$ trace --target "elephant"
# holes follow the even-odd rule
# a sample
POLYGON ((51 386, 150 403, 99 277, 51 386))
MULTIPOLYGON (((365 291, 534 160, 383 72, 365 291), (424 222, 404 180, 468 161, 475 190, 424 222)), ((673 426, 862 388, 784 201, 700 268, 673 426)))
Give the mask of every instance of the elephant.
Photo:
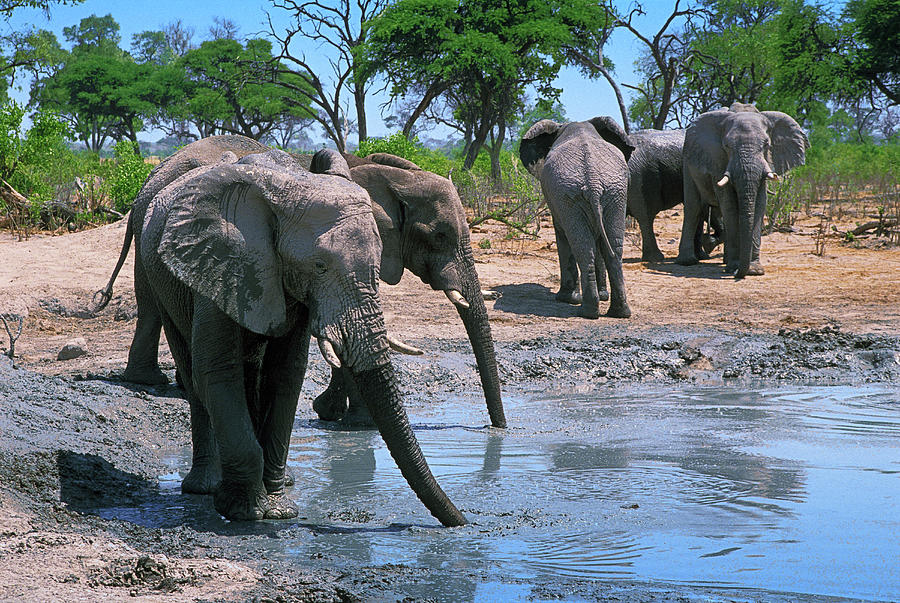
POLYGON ((320 174, 305 172, 287 153, 272 150, 191 170, 157 192, 146 206, 144 222, 136 236, 149 300, 156 306, 191 408, 193 465, 185 481, 211 486, 216 510, 230 520, 282 519, 298 516, 298 509, 284 494, 286 461, 295 412, 307 364, 310 336, 314 336, 327 363, 342 370, 356 397, 365 400, 385 443, 413 490, 435 517, 446 526, 464 525, 466 520, 436 482, 425 461, 406 416, 388 351, 389 347, 377 291, 381 244, 368 193, 350 180, 345 159, 331 150, 323 161, 333 166, 320 174))
MULTIPOLYGON (((376 153, 364 158, 347 155, 351 178, 369 193, 383 244, 380 279, 391 285, 398 284, 406 268, 433 289, 443 291, 456 308, 465 327, 473 349, 485 396, 492 427, 506 427, 506 421, 502 405, 497 365, 489 322, 473 257, 465 211, 454 185, 448 179, 421 169, 415 163, 390 154, 376 153)), ((321 418, 331 420, 339 418, 350 424, 368 422, 364 405, 351 400, 348 408, 346 392, 337 371, 333 371, 333 377, 327 390, 314 401, 314 408, 321 418)), ((314 160, 310 170, 319 171, 314 160)))
MULTIPOLYGON (((383 245, 380 278, 390 284, 397 284, 406 268, 434 289, 442 290, 454 304, 465 326, 475 354, 492 426, 506 427, 493 341, 469 242, 469 232, 462 204, 452 183, 447 179, 421 169, 413 163, 396 156, 380 153, 365 159, 346 154, 352 179, 369 192, 383 245)), ((118 263, 106 288, 98 293, 101 297, 97 310, 109 301, 116 276, 127 256, 131 233, 142 221, 147 203, 158 190, 189 170, 201 165, 233 160, 252 154, 265 153, 269 147, 246 137, 229 135, 205 138, 184 147, 155 169, 136 198, 118 263)), ((137 325, 123 378, 142 383, 165 383, 167 379, 158 368, 159 317, 151 304, 144 303, 142 267, 135 261, 135 291, 138 308, 137 325)), ((342 419, 347 424, 369 423, 364 404, 349 404, 338 371, 334 371, 329 387, 313 404, 322 419, 342 419)), ((415 349, 390 338, 394 350, 415 354, 415 349)), ((316 154, 308 168, 319 173, 330 164, 320 165, 316 154)))
MULTIPOLYGON (((653 226, 656 215, 662 211, 683 203, 683 164, 682 151, 685 133, 684 129, 668 130, 643 129, 628 134, 628 142, 636 148, 627 161, 630 173, 626 214, 634 217, 640 228, 642 245, 641 260, 645 262, 661 262, 665 258, 658 246, 653 226)), ((723 228, 718 208, 709 208, 700 221, 694 239, 695 254, 702 259, 709 259, 709 254, 720 242, 723 228), (704 223, 709 224, 710 234, 704 233, 704 223)), ((617 128, 616 122, 610 122, 617 128)))
POLYGON ((519 154, 524 166, 540 181, 543 194, 549 206, 554 227, 560 266, 560 288, 556 296, 558 301, 581 305, 579 315, 588 318, 598 318, 600 314, 599 304, 601 300, 611 300, 607 316, 625 318, 632 316, 626 297, 622 263, 626 209, 629 175, 627 162, 634 148, 628 141, 624 132, 610 117, 596 117, 588 121, 561 124, 547 119, 541 120, 530 127, 521 140, 519 154), (608 271, 610 287, 606 292, 606 275, 608 271))
POLYGON ((720 207, 724 223, 726 271, 741 279, 747 276, 765 274, 760 259, 761 234, 767 199, 766 180, 774 180, 790 169, 804 163, 809 141, 798 123, 787 114, 776 111, 760 111, 753 105, 734 103, 727 109, 720 109, 701 114, 686 130, 683 154, 684 178, 684 215, 677 264, 692 265, 697 263, 693 240, 703 207, 707 205, 720 207))

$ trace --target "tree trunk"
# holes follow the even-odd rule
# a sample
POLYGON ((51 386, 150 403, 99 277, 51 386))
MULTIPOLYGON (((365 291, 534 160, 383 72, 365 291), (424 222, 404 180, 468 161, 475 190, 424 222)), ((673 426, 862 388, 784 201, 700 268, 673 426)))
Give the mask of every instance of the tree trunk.
POLYGON ((367 121, 365 103, 365 90, 363 85, 355 82, 354 85, 354 96, 357 119, 358 137, 360 142, 368 138, 367 127, 367 121))
POLYGON ((628 114, 623 95, 619 86, 614 80, 609 72, 605 67, 599 66, 598 70, 607 80, 614 91, 622 118, 623 127, 626 134, 630 134, 630 128, 628 114))

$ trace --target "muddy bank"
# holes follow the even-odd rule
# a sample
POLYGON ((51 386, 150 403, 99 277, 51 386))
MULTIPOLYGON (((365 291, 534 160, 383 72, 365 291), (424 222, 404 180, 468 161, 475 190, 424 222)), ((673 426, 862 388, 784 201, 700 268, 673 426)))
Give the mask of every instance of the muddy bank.
MULTIPOLYGON (((53 377, 11 367, 7 358, 0 358, 0 535, 0 599, 117 600, 126 595, 165 601, 206 599, 325 601, 427 599, 428 571, 414 565, 368 564, 336 557, 333 570, 285 556, 272 541, 315 533, 325 527, 300 521, 233 525, 219 519, 207 497, 184 497, 178 509, 166 509, 166 493, 177 487, 178 477, 166 460, 189 446, 188 408, 176 386, 144 388, 116 380, 117 371, 53 377), (134 521, 101 518, 98 509, 142 507, 157 508, 159 518, 134 521)), ((711 330, 692 331, 607 325, 497 344, 506 395, 529 391, 588 391, 613 384, 632 386, 713 384, 742 389, 752 383, 841 384, 900 383, 900 339, 894 336, 850 334, 834 328, 783 330, 776 334, 711 330)), ((412 420, 421 412, 437 417, 449 395, 462 396, 476 404, 466 423, 477 429, 488 422, 467 340, 410 339, 428 352, 424 357, 395 357, 412 420)), ((524 596, 541 599, 621 599, 651 601, 681 600, 685 597, 719 600, 796 600, 796 595, 729 590, 727 596, 710 587, 569 579, 544 584, 512 579, 496 586, 505 597, 519 583, 524 596)), ((314 353, 300 403, 298 425, 314 421, 310 403, 329 377, 324 362, 314 353)), ((364 509, 365 517, 335 517, 337 526, 360 524, 374 530, 440 529, 424 510, 420 514, 421 528, 391 525, 364 509)), ((470 583, 481 579, 470 570, 460 569, 470 583)))

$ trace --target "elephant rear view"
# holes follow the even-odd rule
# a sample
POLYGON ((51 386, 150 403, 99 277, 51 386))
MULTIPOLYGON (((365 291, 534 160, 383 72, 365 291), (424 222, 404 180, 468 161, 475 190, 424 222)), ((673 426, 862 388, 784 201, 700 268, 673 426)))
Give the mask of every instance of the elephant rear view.
POLYGON ((761 234, 767 199, 766 180, 773 180, 790 169, 802 164, 809 144, 806 136, 795 120, 786 114, 778 111, 759 111, 752 105, 734 103, 730 108, 707 112, 698 117, 686 131, 683 154, 684 176, 684 217, 677 263, 684 265, 697 264, 693 241, 704 205, 719 206, 724 221, 726 270, 739 279, 749 275, 764 274, 760 259, 761 234))
POLYGON ((607 316, 625 318, 632 314, 626 299, 622 263, 627 195, 629 176, 627 161, 634 148, 628 142, 625 132, 608 117, 598 117, 589 121, 560 124, 550 120, 540 120, 526 132, 520 144, 520 158, 527 169, 540 181, 543 194, 550 208, 555 232, 560 265, 560 289, 556 297, 559 301, 575 304, 581 303, 580 315, 587 318, 598 318, 600 299, 611 299, 607 316), (606 272, 609 272, 610 292, 606 292, 606 272))

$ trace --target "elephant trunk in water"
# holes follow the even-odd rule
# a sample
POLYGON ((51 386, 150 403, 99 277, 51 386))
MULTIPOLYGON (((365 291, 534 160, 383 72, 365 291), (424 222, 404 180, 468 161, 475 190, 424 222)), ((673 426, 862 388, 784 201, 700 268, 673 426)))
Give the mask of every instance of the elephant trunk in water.
POLYGON ((438 484, 428 466, 415 437, 403 406, 396 379, 390 364, 358 372, 353 372, 348 384, 351 397, 362 395, 367 402, 368 408, 393 458, 410 486, 429 511, 446 527, 466 525, 467 521, 438 484))
POLYGON ((455 303, 457 310, 463 322, 473 349, 484 392, 492 426, 502 428, 507 426, 502 403, 496 357, 490 327, 481 289, 474 266, 474 259, 469 248, 465 245, 460 252, 461 258, 460 264, 464 269, 460 279, 461 288, 460 292, 466 300, 468 307, 463 304, 455 303))

